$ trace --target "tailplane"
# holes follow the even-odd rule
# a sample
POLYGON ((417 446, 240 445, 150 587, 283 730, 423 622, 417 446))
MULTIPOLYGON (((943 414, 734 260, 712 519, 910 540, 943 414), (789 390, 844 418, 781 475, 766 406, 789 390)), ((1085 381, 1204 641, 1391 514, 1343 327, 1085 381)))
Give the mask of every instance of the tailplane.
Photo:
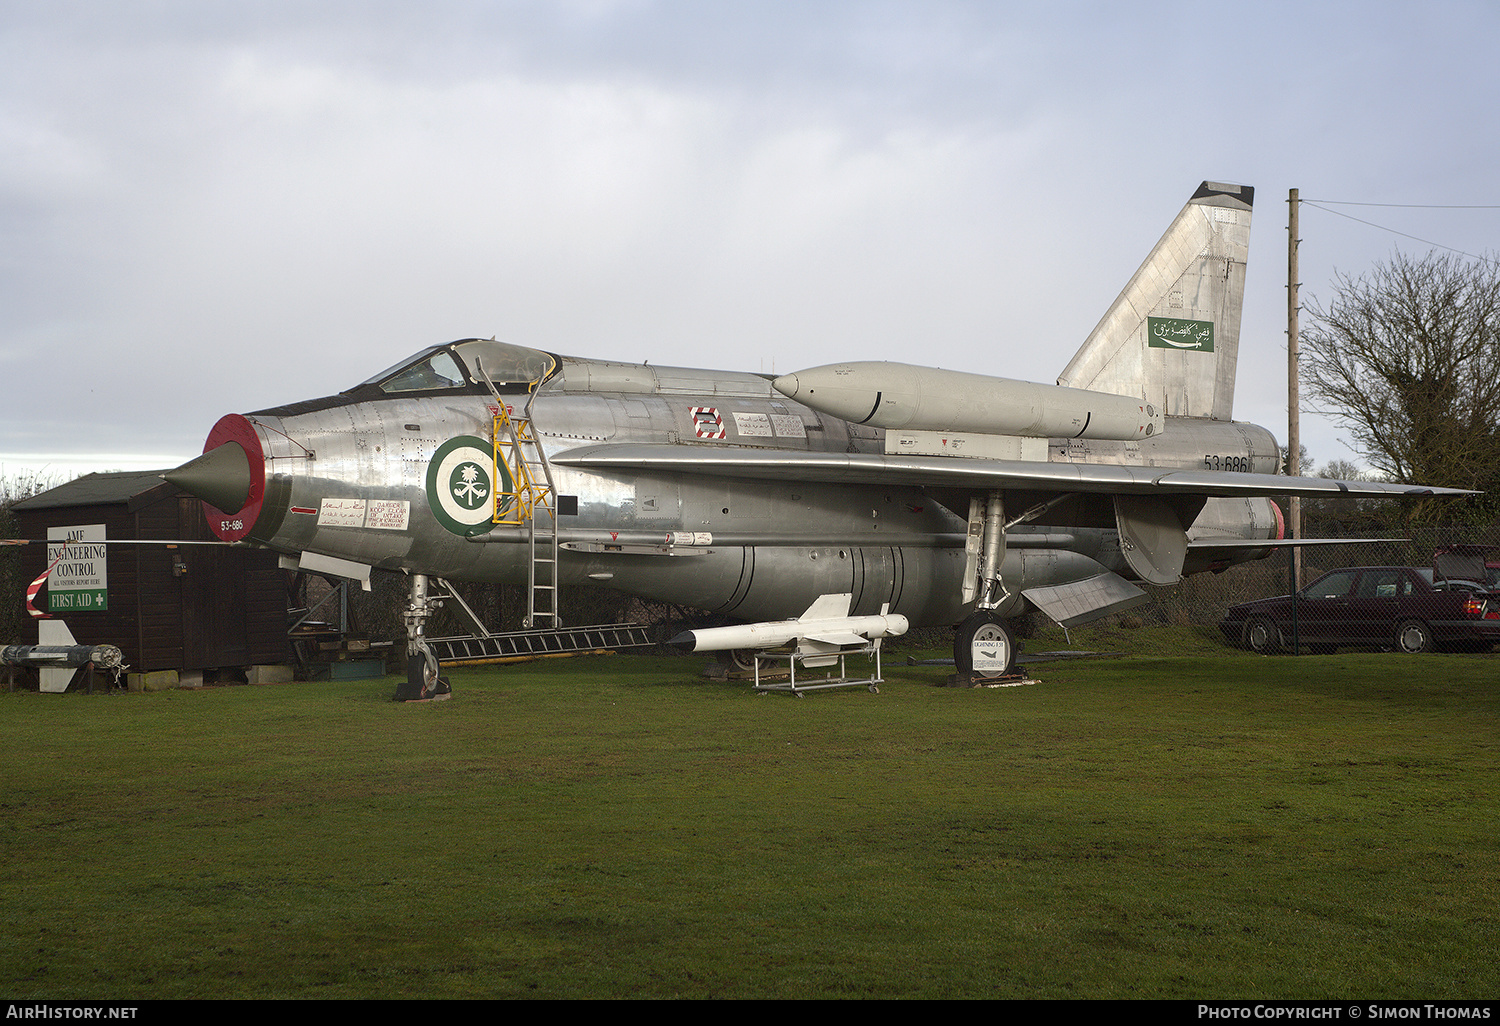
POLYGON ((1142 398, 1172 416, 1196 416, 1231 420, 1253 196, 1253 187, 1204 181, 1058 378, 1057 384, 1142 398))

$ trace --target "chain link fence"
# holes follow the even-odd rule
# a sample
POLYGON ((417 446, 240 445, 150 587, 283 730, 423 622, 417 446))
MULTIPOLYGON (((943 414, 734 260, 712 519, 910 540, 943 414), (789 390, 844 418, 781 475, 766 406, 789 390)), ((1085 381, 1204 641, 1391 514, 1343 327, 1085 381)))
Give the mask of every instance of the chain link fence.
MULTIPOLYGON (((1292 550, 1282 549, 1263 560, 1237 565, 1217 574, 1209 573, 1196 575, 1173 587, 1147 589, 1152 601, 1122 616, 1134 616, 1146 625, 1217 625, 1230 606, 1253 600, 1290 594, 1292 550)), ((1494 558, 1500 561, 1500 522, 1483 526, 1431 526, 1408 531, 1385 540, 1303 548, 1299 589, 1334 569, 1364 566, 1403 566, 1433 568, 1434 554, 1442 547, 1457 544, 1495 546, 1494 558)), ((1339 536, 1307 530, 1305 537, 1334 538, 1339 536)))

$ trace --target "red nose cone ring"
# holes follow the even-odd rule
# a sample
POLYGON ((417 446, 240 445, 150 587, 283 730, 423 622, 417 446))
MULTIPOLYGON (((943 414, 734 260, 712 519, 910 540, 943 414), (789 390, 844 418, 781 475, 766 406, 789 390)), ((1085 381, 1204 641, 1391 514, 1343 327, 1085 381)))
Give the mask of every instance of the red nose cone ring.
POLYGON ((245 506, 233 513, 225 513, 204 500, 203 508, 209 527, 217 537, 228 542, 240 541, 247 536, 259 517, 265 497, 265 457, 261 442, 253 424, 241 414, 231 414, 223 417, 213 427, 204 446, 205 453, 229 442, 236 442, 242 447, 248 460, 249 488, 245 506))

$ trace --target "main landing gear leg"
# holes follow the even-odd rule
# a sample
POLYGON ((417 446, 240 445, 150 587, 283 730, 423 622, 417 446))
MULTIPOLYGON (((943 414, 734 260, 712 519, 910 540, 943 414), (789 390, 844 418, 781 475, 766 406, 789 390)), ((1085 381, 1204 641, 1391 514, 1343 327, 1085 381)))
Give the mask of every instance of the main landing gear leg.
POLYGON ((447 680, 440 676, 440 663, 425 641, 424 634, 427 620, 437 608, 439 602, 429 597, 427 575, 413 574, 411 578, 410 599, 404 619, 407 627, 407 681, 397 689, 392 701, 405 702, 441 701, 451 698, 451 689, 447 680))
POLYGON ((1004 619, 995 611, 1006 594, 1000 578, 1005 549, 1005 530, 1003 497, 999 491, 992 491, 983 502, 977 496, 970 502, 970 567, 965 570, 972 574, 973 592, 977 597, 976 610, 955 628, 954 655, 958 683, 971 683, 977 679, 993 679, 1013 673, 1016 654, 1014 636, 1004 619))

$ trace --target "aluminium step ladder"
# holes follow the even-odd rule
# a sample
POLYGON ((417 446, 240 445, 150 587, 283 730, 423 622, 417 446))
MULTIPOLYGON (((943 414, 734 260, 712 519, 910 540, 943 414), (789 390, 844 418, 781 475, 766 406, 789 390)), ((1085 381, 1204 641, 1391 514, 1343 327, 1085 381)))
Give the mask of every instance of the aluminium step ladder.
POLYGON ((551 655, 584 653, 654 646, 650 628, 635 624, 616 624, 522 631, 478 636, 427 639, 427 644, 444 666, 470 665, 551 655))

